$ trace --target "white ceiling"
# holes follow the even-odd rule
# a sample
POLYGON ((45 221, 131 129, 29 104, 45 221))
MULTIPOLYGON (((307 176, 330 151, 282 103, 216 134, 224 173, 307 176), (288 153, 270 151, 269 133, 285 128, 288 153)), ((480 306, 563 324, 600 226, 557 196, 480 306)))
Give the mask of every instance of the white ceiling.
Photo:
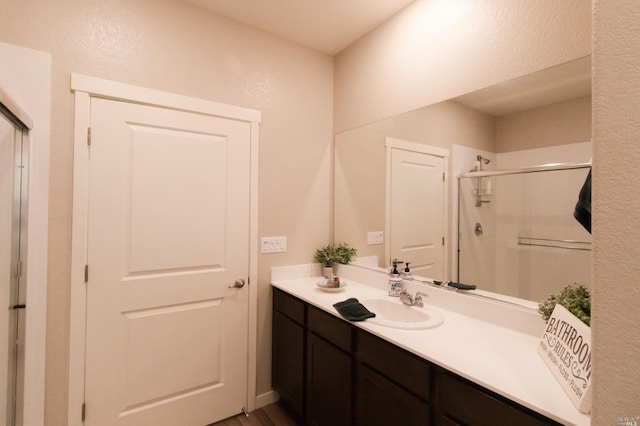
POLYGON ((375 28, 415 0, 183 0, 189 3, 196 5, 298 43, 332 55, 337 53, 375 28))

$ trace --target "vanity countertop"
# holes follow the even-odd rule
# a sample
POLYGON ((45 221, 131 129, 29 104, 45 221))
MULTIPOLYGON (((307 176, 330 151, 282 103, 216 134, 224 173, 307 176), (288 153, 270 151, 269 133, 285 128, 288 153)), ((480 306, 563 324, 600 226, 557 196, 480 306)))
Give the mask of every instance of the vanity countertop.
MULTIPOLYGON (((500 314, 505 323, 481 319, 452 308, 452 298, 462 298, 455 305, 465 307, 474 301, 464 295, 431 286, 417 287, 429 295, 424 304, 436 307, 444 314, 444 323, 438 327, 424 330, 406 330, 389 328, 365 321, 351 323, 429 361, 563 424, 590 425, 590 417, 577 410, 545 364, 537 351, 542 329, 538 335, 517 326, 513 328, 507 325, 512 323, 503 310, 500 314)), ((387 298, 393 300, 380 285, 366 285, 357 280, 342 278, 348 284, 344 290, 337 292, 325 292, 315 285, 322 277, 303 273, 294 278, 290 272, 274 271, 282 268, 272 268, 272 285, 337 317, 342 318, 332 305, 351 297, 364 301, 369 298, 387 298)), ((519 310, 515 308, 513 323, 523 322, 519 310)))

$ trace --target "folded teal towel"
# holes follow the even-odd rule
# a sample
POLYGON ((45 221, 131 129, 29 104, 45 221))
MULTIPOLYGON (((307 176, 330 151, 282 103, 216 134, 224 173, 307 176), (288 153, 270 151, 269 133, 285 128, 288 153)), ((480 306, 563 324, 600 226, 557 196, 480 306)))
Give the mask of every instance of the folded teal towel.
POLYGON ((346 319, 350 321, 362 321, 368 318, 375 317, 375 313, 371 312, 367 309, 355 298, 350 298, 344 301, 340 302, 333 305, 340 314, 346 319))

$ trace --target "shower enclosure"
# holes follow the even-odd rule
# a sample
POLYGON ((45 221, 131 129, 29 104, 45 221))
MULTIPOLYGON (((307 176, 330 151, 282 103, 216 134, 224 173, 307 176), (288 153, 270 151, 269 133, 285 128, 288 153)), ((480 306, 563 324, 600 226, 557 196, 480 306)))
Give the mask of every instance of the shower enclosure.
POLYGON ((4 103, 5 98, 0 91, 0 226, 1 230, 0 249, 0 424, 12 425, 21 425, 24 364, 24 344, 23 339, 25 328, 26 270, 25 259, 26 248, 27 172, 28 147, 27 126, 4 103))
POLYGON ((579 283, 590 287, 591 236, 573 216, 574 208, 590 167, 589 163, 569 163, 526 168, 514 170, 467 172, 458 178, 458 281, 476 284, 480 289, 538 302, 568 284, 579 283))

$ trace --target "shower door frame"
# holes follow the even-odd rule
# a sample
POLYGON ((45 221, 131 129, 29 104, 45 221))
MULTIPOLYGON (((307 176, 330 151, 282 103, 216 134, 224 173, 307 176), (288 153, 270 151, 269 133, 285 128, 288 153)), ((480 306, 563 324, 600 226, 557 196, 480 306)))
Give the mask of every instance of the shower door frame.
POLYGON ((1 403, 5 403, 7 407, 7 416, 6 420, 8 425, 23 425, 25 348, 24 346, 26 330, 25 326, 26 286, 27 281, 26 270, 27 239, 28 181, 29 170, 28 166, 29 148, 28 127, 2 106, 0 112, 14 127, 13 149, 14 155, 13 163, 14 167, 12 218, 10 263, 11 271, 9 294, 9 339, 7 346, 9 356, 7 368, 7 400, 1 403), (16 342, 11 349, 11 341, 16 342))
POLYGON ((45 399, 45 367, 48 267, 49 203, 49 171, 51 120, 51 53, 40 51, 6 43, 0 42, 0 61, 3 65, 0 69, 0 101, 18 116, 29 128, 27 135, 29 146, 28 160, 30 169, 28 186, 29 206, 26 219, 29 232, 27 236, 29 251, 25 253, 23 269, 28 276, 28 292, 26 299, 27 309, 23 310, 26 323, 24 365, 24 384, 22 416, 24 425, 37 425, 44 424, 45 399))

